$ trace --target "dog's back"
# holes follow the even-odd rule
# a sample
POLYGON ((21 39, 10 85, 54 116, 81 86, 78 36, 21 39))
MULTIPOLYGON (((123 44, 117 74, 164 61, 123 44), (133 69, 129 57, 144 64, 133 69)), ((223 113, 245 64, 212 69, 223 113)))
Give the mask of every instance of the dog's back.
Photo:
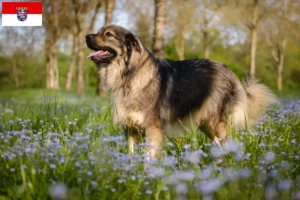
POLYGON ((212 137, 219 132, 226 132, 223 127, 230 123, 236 126, 252 125, 264 112, 268 105, 277 101, 276 97, 264 86, 253 82, 243 85, 232 71, 223 64, 207 59, 198 59, 179 61, 175 61, 164 59, 157 59, 161 81, 160 91, 162 99, 166 99, 170 106, 163 106, 161 110, 165 109, 161 117, 166 119, 167 132, 173 132, 174 123, 177 130, 179 125, 183 127, 187 124, 193 124, 198 127, 204 129, 212 137), (168 119, 165 113, 170 114, 168 119))

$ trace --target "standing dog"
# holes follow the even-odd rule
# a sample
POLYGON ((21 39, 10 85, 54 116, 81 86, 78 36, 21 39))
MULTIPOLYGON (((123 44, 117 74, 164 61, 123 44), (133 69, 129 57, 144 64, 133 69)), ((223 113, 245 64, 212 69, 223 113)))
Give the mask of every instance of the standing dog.
POLYGON ((176 61, 155 58, 129 30, 119 26, 111 25, 101 28, 97 34, 91 34, 86 36, 87 47, 95 51, 87 57, 98 65, 105 63, 106 70, 101 74, 107 90, 111 90, 114 116, 114 121, 125 125, 125 129, 128 139, 130 152, 134 153, 134 148, 140 139, 139 129, 146 136, 150 145, 154 147, 150 151, 150 156, 155 156, 162 143, 165 134, 173 134, 186 126, 193 124, 204 131, 211 139, 220 144, 219 139, 226 139, 227 124, 231 123, 237 126, 251 125, 263 114, 268 106, 278 100, 267 87, 252 80, 243 85, 231 70, 221 63, 207 59, 199 59, 176 61))

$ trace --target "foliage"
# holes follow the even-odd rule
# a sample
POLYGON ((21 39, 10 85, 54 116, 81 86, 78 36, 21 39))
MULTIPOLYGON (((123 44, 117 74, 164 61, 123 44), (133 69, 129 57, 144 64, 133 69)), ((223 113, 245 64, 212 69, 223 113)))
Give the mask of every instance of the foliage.
MULTIPOLYGON (((0 90, 6 90, 32 88, 45 88, 47 79, 56 77, 49 72, 56 71, 54 65, 48 63, 54 70, 48 70, 48 77, 46 73, 46 50, 48 50, 48 58, 51 53, 48 46, 56 46, 58 55, 53 57, 53 60, 58 60, 59 82, 60 88, 64 88, 66 84, 67 74, 70 70, 71 56, 75 54, 76 64, 76 69, 72 78, 73 87, 77 86, 96 87, 97 79, 96 67, 87 58, 84 62, 84 70, 77 70, 84 56, 82 52, 78 58, 80 50, 84 48, 86 56, 90 50, 84 47, 84 32, 89 33, 94 25, 94 31, 100 28, 104 12, 108 12, 108 9, 100 9, 101 2, 80 0, 58 2, 53 0, 48 0, 43 3, 44 10, 49 11, 44 18, 43 27, 3 27, 0 31, 0 90), (77 84, 75 74, 80 72, 80 78, 84 74, 85 83, 77 84), (76 42, 74 53, 72 54, 72 46, 74 37, 76 42), (82 34, 79 38, 75 38, 78 34, 79 28, 82 34), (51 35, 56 36, 51 43, 51 35)), ((235 72, 240 79, 245 79, 249 72, 251 35, 249 31, 252 26, 253 8, 255 0, 249 0, 242 2, 235 1, 215 2, 204 0, 187 0, 183 2, 175 0, 166 0, 167 12, 165 30, 165 58, 177 60, 179 54, 181 58, 189 59, 194 58, 203 58, 205 53, 212 59, 222 62, 235 72)), ((288 41, 284 51, 283 84, 283 91, 299 90, 300 86, 300 57, 299 28, 299 2, 290 0, 282 1, 259 2, 257 32, 256 77, 273 89, 277 88, 276 83, 278 63, 274 62, 269 42, 273 43, 273 53, 277 43, 281 41, 283 36, 288 41)), ((128 28, 139 37, 146 47, 152 47, 154 25, 155 1, 141 1, 125 0, 116 2, 115 9, 113 13, 113 23, 119 24, 128 28)))

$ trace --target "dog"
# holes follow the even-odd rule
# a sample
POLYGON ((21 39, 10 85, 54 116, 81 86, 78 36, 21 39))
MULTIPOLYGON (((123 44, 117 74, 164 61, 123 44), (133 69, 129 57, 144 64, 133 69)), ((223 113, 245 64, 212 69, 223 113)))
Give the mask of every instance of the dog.
POLYGON ((231 124, 237 127, 252 126, 266 110, 269 105, 277 102, 276 96, 264 85, 251 80, 243 84, 229 68, 223 64, 209 59, 197 59, 177 61, 166 59, 156 58, 147 50, 136 36, 125 28, 115 25, 103 26, 96 34, 86 35, 86 44, 93 52, 87 56, 98 66, 106 68, 99 73, 107 90, 111 90, 111 99, 113 108, 114 122, 124 125, 130 153, 135 153, 135 147, 143 138, 147 138, 147 142, 151 147, 147 153, 151 156, 156 156, 160 154, 164 136, 176 134, 191 125, 196 126, 220 146, 227 136, 227 127, 231 124))

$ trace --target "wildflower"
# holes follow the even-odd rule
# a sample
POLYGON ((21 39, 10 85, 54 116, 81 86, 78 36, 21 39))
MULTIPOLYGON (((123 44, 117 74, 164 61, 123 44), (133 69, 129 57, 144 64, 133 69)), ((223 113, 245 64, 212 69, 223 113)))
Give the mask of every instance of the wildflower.
POLYGON ((98 131, 102 129, 103 127, 103 125, 101 123, 99 126, 98 124, 95 128, 96 131, 98 131))
POLYGON ((163 162, 163 166, 173 166, 177 164, 177 159, 175 157, 171 156, 166 156, 168 157, 165 157, 163 162))
POLYGON ((53 184, 49 189, 49 194, 52 198, 57 199, 62 199, 66 198, 67 194, 67 187, 62 183, 56 183, 58 184, 53 184))
POLYGON ((89 171, 87 172, 88 176, 92 176, 93 175, 93 171, 89 171))
POLYGON ((28 167, 27 166, 23 164, 23 166, 22 164, 20 168, 23 169, 27 169, 28 167))
POLYGON ((136 177, 132 175, 130 178, 133 182, 134 181, 136 180, 136 177))
POLYGON ((156 177, 154 178, 159 177, 163 177, 165 172, 163 168, 160 168, 156 167, 158 168, 153 167, 155 168, 150 168, 148 171, 150 177, 156 177))
POLYGON ((288 179, 284 179, 286 180, 281 180, 278 184, 278 188, 283 191, 288 191, 290 189, 292 185, 292 181, 288 179))
POLYGON ((211 150, 211 153, 213 157, 217 158, 222 156, 226 154, 227 153, 225 149, 216 145, 214 145, 211 150))
POLYGON ((90 183, 93 187, 97 187, 97 182, 95 181, 90 181, 90 183))
POLYGON ((119 179, 118 182, 120 184, 126 182, 124 179, 119 179))
POLYGON ((250 160, 251 154, 252 153, 246 153, 245 158, 246 160, 250 160))
POLYGON ((170 184, 174 184, 179 182, 180 181, 192 181, 194 178, 194 173, 191 171, 176 171, 176 172, 167 178, 166 179, 165 181, 170 184))
POLYGON ((275 199, 275 198, 277 194, 276 189, 275 190, 274 186, 267 186, 266 190, 265 191, 265 195, 266 199, 275 199))
POLYGON ((179 194, 186 194, 188 192, 188 188, 186 183, 178 183, 176 186, 176 192, 179 194))
POLYGON ((173 143, 169 142, 168 143, 167 141, 166 146, 171 147, 175 146, 174 145, 173 143))
POLYGON ((186 144, 182 147, 186 150, 190 149, 191 145, 190 144, 186 144))
POLYGON ((238 146, 238 150, 234 151, 235 155, 235 160, 239 161, 243 159, 244 154, 244 150, 243 152, 241 148, 243 144, 244 143, 240 143, 239 148, 238 146))
POLYGON ((288 171, 290 168, 290 164, 286 161, 282 161, 281 164, 281 166, 283 169, 288 171))
POLYGON ((201 178, 204 179, 208 179, 211 175, 213 171, 213 167, 212 166, 208 166, 208 167, 202 170, 200 174, 201 174, 201 178))
POLYGON ((229 152, 237 153, 241 152, 241 144, 235 140, 233 139, 229 140, 228 139, 225 143, 225 145, 228 149, 229 152))
POLYGON ((224 181, 220 180, 222 179, 214 178, 216 179, 206 180, 208 181, 203 181, 198 184, 198 189, 199 187, 200 192, 207 194, 213 193, 214 192, 220 188, 223 184, 224 181))
POLYGON ((228 180, 233 181, 237 178, 237 173, 236 172, 229 169, 224 169, 223 173, 224 173, 225 176, 228 180))
POLYGON ((292 144, 296 144, 296 139, 293 139, 289 142, 292 144))
POLYGON ((50 164, 50 168, 55 169, 56 167, 56 165, 54 164, 50 164))
POLYGON ((281 153, 282 156, 286 156, 287 155, 286 152, 281 152, 281 153))
POLYGON ((186 160, 193 164, 196 164, 200 162, 200 156, 198 152, 186 152, 185 156, 186 160))
POLYGON ((62 156, 61 155, 59 160, 61 163, 65 163, 65 158, 62 156))
POLYGON ((147 190, 144 192, 148 195, 152 194, 152 190, 147 190))
POLYGON ((293 198, 295 200, 300 200, 300 191, 298 191, 294 193, 293 198))
POLYGON ((261 143, 259 144, 258 145, 259 148, 264 148, 265 146, 265 144, 263 143, 261 143))
POLYGON ((264 160, 268 163, 270 163, 274 161, 275 157, 276 156, 274 152, 270 151, 268 152, 264 155, 264 160))
POLYGON ((239 176, 242 178, 247 178, 251 175, 251 171, 247 168, 244 168, 246 169, 242 169, 239 173, 239 176))
POLYGON ((192 181, 194 178, 194 172, 192 171, 177 171, 175 174, 176 178, 179 180, 188 181, 192 181))

